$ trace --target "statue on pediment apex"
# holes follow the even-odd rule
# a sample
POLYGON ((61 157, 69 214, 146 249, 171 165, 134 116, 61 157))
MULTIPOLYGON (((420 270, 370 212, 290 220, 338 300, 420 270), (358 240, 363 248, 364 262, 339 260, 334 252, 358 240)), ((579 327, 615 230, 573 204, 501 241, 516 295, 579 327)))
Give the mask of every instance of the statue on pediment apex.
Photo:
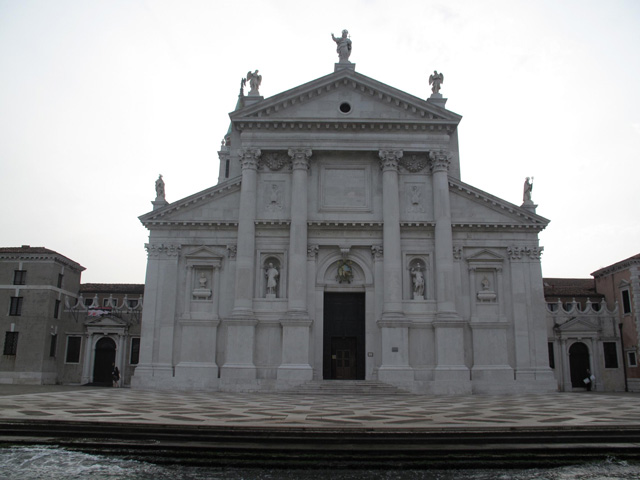
POLYGON ((531 195, 533 186, 533 177, 526 177, 523 188, 523 203, 528 204, 532 203, 532 199, 531 195))
POLYGON ((249 83, 250 87, 249 96, 260 96, 259 89, 262 80, 262 76, 258 74, 258 70, 254 70, 256 71, 252 73, 250 70, 247 74, 246 79, 249 83))
POLYGON ((352 63, 348 60, 352 50, 352 42, 348 36, 348 30, 344 29, 342 33, 341 37, 335 37, 332 32, 331 37, 337 45, 337 51, 339 58, 339 63, 352 63))

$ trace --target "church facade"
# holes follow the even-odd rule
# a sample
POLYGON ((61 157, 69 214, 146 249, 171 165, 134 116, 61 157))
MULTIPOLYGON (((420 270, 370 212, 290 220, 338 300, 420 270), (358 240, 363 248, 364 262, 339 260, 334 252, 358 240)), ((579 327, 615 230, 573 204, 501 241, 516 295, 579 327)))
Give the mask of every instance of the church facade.
POLYGON ((556 383, 549 365, 538 234, 549 222, 537 214, 529 198, 519 207, 461 181, 457 127, 462 117, 444 108, 446 100, 438 92, 442 77, 435 79, 432 97, 424 101, 359 73, 343 54, 334 72, 269 98, 259 96, 259 74, 251 74, 251 92, 241 95, 221 151, 219 184, 171 204, 164 200, 164 185, 160 177, 153 210, 139 218, 150 232, 139 363, 132 379, 132 387, 181 390, 269 391, 291 389, 309 381, 378 380, 420 393, 449 394, 556 391, 556 383))

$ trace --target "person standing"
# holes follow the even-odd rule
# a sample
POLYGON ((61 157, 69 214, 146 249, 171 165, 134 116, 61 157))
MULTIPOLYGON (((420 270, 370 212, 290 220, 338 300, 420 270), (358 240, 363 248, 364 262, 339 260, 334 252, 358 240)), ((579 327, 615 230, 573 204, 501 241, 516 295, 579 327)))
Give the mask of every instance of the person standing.
POLYGON ((119 386, 120 374, 118 367, 113 362, 112 367, 112 380, 113 384, 111 385, 116 388, 120 387, 119 386))

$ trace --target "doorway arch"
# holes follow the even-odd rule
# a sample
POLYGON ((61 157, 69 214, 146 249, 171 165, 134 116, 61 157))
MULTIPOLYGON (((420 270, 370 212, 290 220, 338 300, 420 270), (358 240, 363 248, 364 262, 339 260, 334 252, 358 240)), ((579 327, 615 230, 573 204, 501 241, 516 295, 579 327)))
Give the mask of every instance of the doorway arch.
POLYGON ((587 376, 587 370, 590 369, 590 359, 588 346, 581 342, 575 342, 569 349, 569 356, 571 383, 573 388, 585 388, 585 385, 583 381, 587 376))
POLYGON ((112 366, 115 362, 116 358, 116 344, 114 340, 108 337, 103 337, 97 341, 95 348, 94 364, 93 379, 93 383, 99 384, 112 385, 112 377, 111 379, 112 366))

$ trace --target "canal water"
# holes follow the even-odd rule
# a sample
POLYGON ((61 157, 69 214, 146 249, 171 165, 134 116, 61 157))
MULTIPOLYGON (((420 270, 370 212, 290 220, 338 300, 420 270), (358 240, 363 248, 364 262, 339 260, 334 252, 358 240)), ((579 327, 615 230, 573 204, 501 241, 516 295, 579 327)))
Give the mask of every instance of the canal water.
POLYGON ((179 480, 280 480, 418 480, 573 480, 640 479, 640 465, 633 465, 611 459, 607 461, 583 465, 550 469, 504 470, 459 470, 409 471, 325 470, 284 470, 268 469, 264 470, 196 467, 177 465, 156 465, 142 461, 126 460, 121 458, 86 454, 53 447, 30 446, 0 448, 0 479, 33 480, 55 479, 156 480, 166 479, 179 480))

